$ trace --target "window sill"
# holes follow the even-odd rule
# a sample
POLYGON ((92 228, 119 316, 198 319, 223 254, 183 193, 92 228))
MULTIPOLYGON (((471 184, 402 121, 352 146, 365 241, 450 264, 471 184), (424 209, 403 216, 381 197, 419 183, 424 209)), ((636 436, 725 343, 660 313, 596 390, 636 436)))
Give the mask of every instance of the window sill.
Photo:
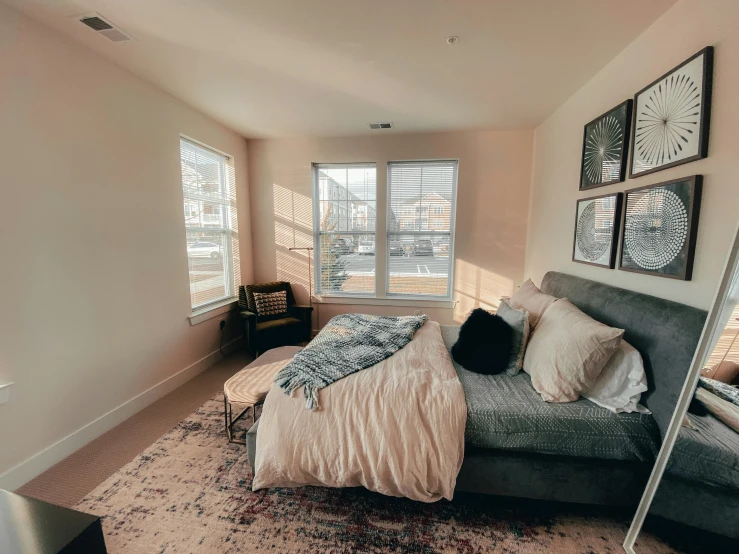
POLYGON ((231 311, 238 305, 238 299, 234 297, 222 301, 196 310, 188 317, 191 326, 216 317, 231 311))
POLYGON ((452 309, 454 306, 454 301, 449 299, 420 298, 394 297, 383 298, 367 297, 341 296, 322 296, 315 299, 318 304, 366 305, 407 307, 424 307, 446 309, 452 309))

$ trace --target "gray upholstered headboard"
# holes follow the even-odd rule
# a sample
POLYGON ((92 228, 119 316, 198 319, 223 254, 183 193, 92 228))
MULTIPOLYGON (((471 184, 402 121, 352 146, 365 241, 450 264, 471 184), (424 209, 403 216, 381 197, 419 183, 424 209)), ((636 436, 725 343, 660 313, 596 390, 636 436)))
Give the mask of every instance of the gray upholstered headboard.
POLYGON ((559 298, 565 297, 585 313, 597 320, 610 326, 625 329, 624 339, 637 349, 643 357, 649 390, 642 395, 641 403, 651 410, 663 437, 666 431, 686 377, 707 316, 705 311, 674 302, 557 272, 548 272, 543 279, 541 288, 543 292, 559 298))

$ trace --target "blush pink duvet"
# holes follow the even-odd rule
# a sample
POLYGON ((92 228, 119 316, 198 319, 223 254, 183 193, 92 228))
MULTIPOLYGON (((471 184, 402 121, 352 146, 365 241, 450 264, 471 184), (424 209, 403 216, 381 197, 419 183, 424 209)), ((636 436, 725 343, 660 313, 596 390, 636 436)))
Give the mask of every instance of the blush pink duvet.
POLYGON ((289 397, 274 383, 265 402, 259 426, 253 489, 310 485, 336 487, 362 486, 379 493, 426 502, 452 498, 456 480, 464 456, 464 433, 467 413, 464 393, 442 339, 438 323, 429 321, 418 330, 409 344, 386 360, 338 381, 319 391, 321 409, 317 411, 306 410, 302 387, 289 397))

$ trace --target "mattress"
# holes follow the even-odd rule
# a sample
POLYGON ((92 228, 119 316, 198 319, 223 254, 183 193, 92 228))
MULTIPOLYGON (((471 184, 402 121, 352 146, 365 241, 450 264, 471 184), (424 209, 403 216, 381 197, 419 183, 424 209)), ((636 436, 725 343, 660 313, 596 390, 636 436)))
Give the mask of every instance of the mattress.
MULTIPOLYGON (((557 455, 620 460, 653 461, 659 449, 660 439, 658 425, 650 414, 628 413, 616 414, 583 398, 571 403, 547 403, 536 393, 527 374, 522 372, 514 376, 503 374, 488 376, 467 371, 455 362, 454 365, 465 392, 468 414, 465 435, 466 443, 477 447, 557 455)), ((451 349, 458 336, 459 326, 440 326, 446 348, 451 349)))
POLYGON ((733 488, 739 490, 739 434, 709 414, 701 416, 687 414, 695 429, 681 427, 666 469, 667 474, 716 486, 733 488))

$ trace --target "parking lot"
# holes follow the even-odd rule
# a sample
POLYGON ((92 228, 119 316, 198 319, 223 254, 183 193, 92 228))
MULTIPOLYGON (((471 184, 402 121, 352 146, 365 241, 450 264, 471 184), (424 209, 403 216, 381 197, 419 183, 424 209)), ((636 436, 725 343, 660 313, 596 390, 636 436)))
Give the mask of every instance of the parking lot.
MULTIPOLYGON (((410 255, 409 257, 391 256, 389 262, 389 268, 392 273, 414 275, 446 274, 448 267, 448 257, 430 256, 416 256, 410 255)), ((375 257, 370 255, 360 255, 355 253, 342 256, 338 259, 346 261, 346 270, 348 274, 362 274, 374 272, 376 267, 375 261, 375 257)))

